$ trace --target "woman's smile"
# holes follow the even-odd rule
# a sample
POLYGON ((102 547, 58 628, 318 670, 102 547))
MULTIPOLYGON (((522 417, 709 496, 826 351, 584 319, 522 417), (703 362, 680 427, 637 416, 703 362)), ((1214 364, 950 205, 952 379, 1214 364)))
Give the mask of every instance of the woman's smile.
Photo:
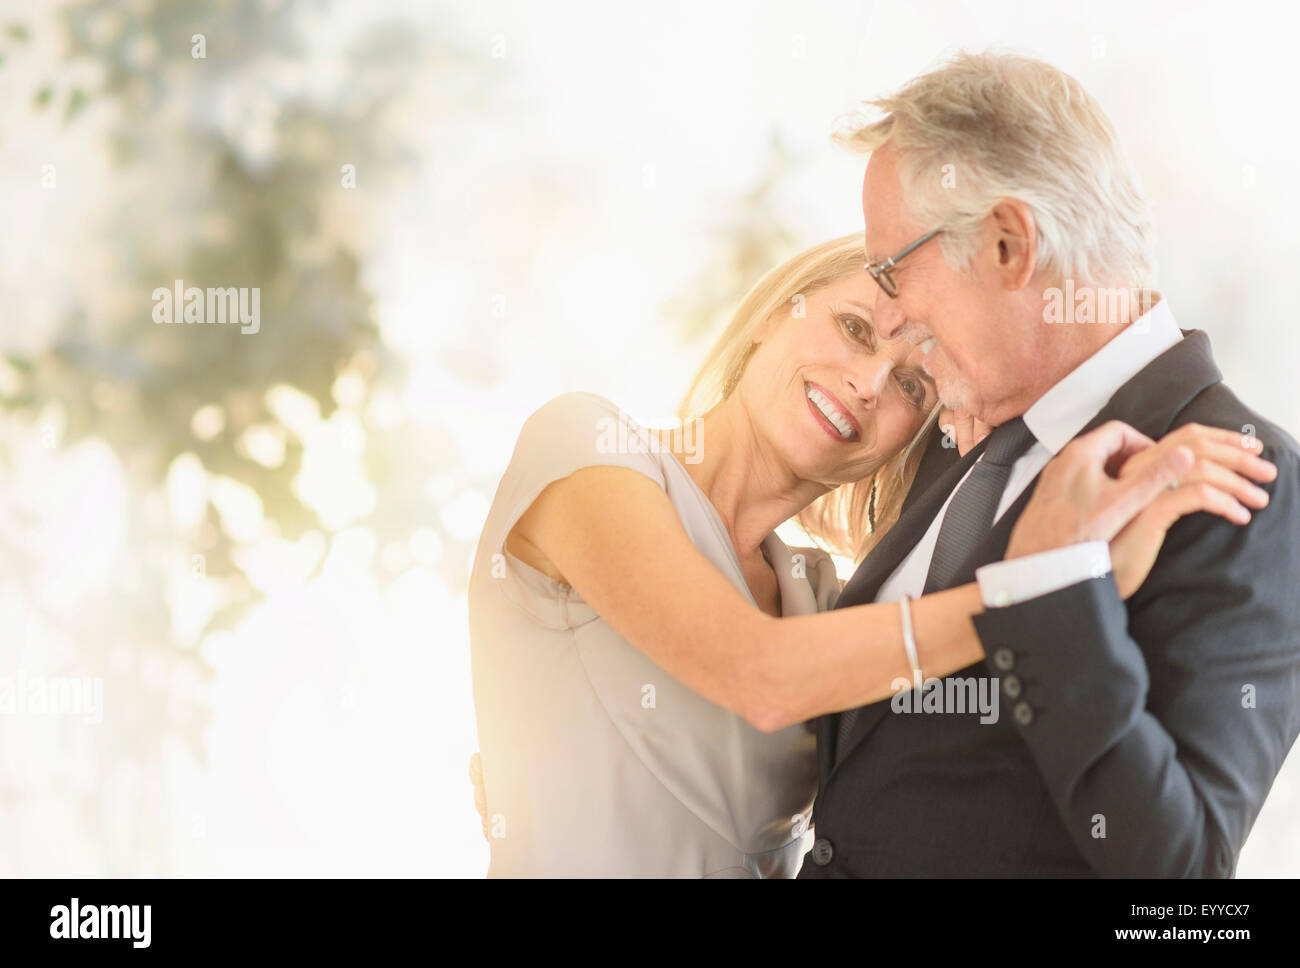
POLYGON ((842 443, 853 443, 861 440, 861 425, 833 393, 821 385, 808 381, 804 381, 804 393, 809 409, 818 423, 827 434, 842 443))

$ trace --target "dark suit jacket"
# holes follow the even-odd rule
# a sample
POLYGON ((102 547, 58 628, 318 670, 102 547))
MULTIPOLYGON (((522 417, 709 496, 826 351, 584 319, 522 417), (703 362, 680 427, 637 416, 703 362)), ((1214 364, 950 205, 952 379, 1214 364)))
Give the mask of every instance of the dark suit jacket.
MULTIPOLYGON (((954 676, 997 677, 1001 703, 996 723, 980 724, 978 713, 893 713, 889 699, 861 709, 845 760, 834 768, 838 714, 818 722, 819 789, 813 817, 817 838, 800 877, 899 875, 1060 875, 1232 876, 1241 847, 1300 728, 1300 452, 1291 436, 1245 407, 1222 382, 1205 333, 1191 332, 1121 388, 1084 432, 1117 417, 1156 439, 1189 421, 1256 434, 1278 469, 1269 504, 1244 528, 1203 512, 1176 522, 1145 585, 1125 603, 1110 573, 1014 606, 988 610, 974 621, 987 658, 954 676)), ((899 522, 860 566, 839 600, 840 607, 869 602, 924 532, 982 447, 961 458, 936 442, 930 449, 899 522)), ((1033 493, 1032 483, 966 562, 952 584, 972 582, 976 567, 1002 559, 1013 526, 1033 493)))

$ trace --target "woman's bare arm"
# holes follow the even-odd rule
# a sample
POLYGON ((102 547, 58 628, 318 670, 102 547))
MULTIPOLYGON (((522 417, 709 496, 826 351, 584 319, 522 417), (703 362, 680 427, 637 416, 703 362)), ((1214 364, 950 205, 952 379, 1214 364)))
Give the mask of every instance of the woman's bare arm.
MULTIPOLYGON (((546 488, 511 532, 511 550, 541 550, 553 567, 546 569, 572 586, 615 630, 682 683, 768 732, 828 712, 860 706, 890 696, 895 678, 911 679, 911 668, 904 652, 898 605, 872 604, 777 620, 758 609, 693 545, 666 493, 647 477, 621 467, 588 467, 546 488)), ((920 599, 912 609, 919 656, 926 676, 943 676, 978 661, 983 653, 969 618, 982 610, 977 588, 972 585, 920 599)))
MULTIPOLYGON (((511 552, 569 585, 623 637, 684 684, 768 732, 830 712, 858 707, 890 696, 899 678, 910 686, 912 671, 903 648, 899 605, 874 603, 779 619, 757 610, 693 545, 666 493, 649 478, 625 468, 595 465, 549 485, 514 526, 507 541, 511 552)), ((1128 594, 1143 581, 1171 523, 1186 514, 1207 510, 1239 523, 1250 516, 1231 492, 1249 476, 1266 481, 1273 465, 1231 447, 1216 456, 1214 434, 1156 444, 1124 425, 1113 421, 1067 446, 1044 473, 1045 495, 1036 494, 1011 537, 1019 555, 1085 540, 1109 540, 1118 584, 1128 594), (1107 468, 1149 448, 1137 469, 1116 479, 1107 468), (1167 489, 1182 478, 1196 483, 1172 493, 1167 489), (1068 522, 1065 539, 1052 532, 1068 522)), ((977 585, 971 584, 918 598, 912 609, 919 660, 925 677, 943 677, 974 663, 984 654, 970 618, 984 610, 977 585)))

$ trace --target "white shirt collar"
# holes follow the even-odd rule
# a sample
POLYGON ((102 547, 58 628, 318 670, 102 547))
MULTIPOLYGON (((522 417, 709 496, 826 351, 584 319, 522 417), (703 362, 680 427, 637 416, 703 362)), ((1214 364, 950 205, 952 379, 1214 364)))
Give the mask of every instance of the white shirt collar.
POLYGON ((1182 334, 1165 298, 1160 297, 1155 304, 1039 398, 1023 415, 1025 424, 1039 442, 1055 455, 1097 415, 1115 392, 1149 363, 1182 339, 1182 334))

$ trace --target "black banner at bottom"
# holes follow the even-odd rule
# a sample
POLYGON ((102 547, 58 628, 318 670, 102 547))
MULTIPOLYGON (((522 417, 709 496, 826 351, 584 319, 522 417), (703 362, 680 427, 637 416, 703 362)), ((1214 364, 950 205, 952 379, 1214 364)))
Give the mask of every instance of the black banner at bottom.
POLYGON ((57 954, 60 948, 91 956, 149 957, 151 953, 215 956, 266 953, 381 956, 406 954, 414 943, 430 953, 460 954, 467 947, 493 957, 509 944, 551 947, 557 936, 590 941, 611 931, 652 944, 664 955, 675 941, 694 947, 712 935, 728 947, 758 945, 770 955, 774 932, 797 946, 832 938, 836 946, 862 943, 865 953, 886 942, 923 943, 926 955, 970 953, 972 944, 993 944, 992 950, 1022 950, 1025 943, 1048 944, 1047 951, 1135 950, 1180 952, 1194 946, 1228 953, 1259 942, 1283 942, 1290 934, 1292 881, 1254 881, 926 879, 751 884, 630 880, 475 881, 471 880, 105 880, 0 880, 0 924, 7 954, 57 954))

